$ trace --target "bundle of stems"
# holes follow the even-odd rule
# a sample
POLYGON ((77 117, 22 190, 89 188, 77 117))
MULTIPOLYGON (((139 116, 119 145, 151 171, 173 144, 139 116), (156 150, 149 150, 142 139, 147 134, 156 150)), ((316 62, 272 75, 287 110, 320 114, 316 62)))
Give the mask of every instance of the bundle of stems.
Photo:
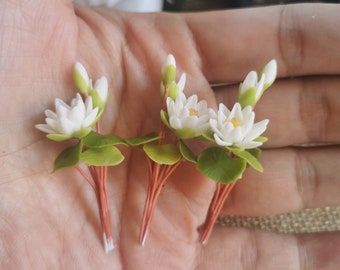
POLYGON ((203 227, 202 233, 200 237, 200 241, 202 244, 206 244, 209 239, 215 223, 222 209, 225 202, 236 183, 236 181, 234 182, 229 184, 225 184, 219 183, 216 185, 216 189, 208 211, 206 221, 203 227))
MULTIPOLYGON (((90 178, 83 169, 78 165, 77 169, 88 182, 94 190, 96 197, 99 210, 100 221, 101 223, 103 235, 103 240, 104 248, 106 253, 114 249, 112 230, 111 216, 108 205, 107 190, 107 173, 108 169, 107 166, 89 166, 87 167, 91 176, 90 178)), ((100 126, 97 122, 96 131, 99 132, 100 130, 100 126)))
POLYGON ((147 156, 148 166, 149 181, 147 195, 145 203, 142 221, 140 232, 139 240, 141 245, 144 246, 145 242, 149 229, 155 206, 161 191, 167 180, 173 172, 174 172, 181 162, 179 161, 173 165, 162 165, 150 160, 147 156))
MULTIPOLYGON (((181 164, 181 159, 176 163, 172 165, 166 165, 155 162, 147 156, 146 157, 148 165, 148 187, 147 194, 144 207, 142 221, 140 229, 139 241, 142 246, 144 246, 145 242, 150 226, 154 210, 156 204, 161 191, 167 180, 177 168, 181 164)), ((159 132, 159 139, 158 143, 161 144, 165 141, 166 137, 165 126, 161 121, 161 128, 159 132)), ((166 98, 169 91, 165 88, 162 104, 163 110, 166 106, 166 98)))

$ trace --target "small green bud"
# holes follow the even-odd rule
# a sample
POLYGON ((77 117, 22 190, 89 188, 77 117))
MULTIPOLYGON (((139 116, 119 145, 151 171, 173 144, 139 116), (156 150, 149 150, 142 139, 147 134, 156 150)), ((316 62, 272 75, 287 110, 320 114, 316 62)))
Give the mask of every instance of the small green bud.
POLYGON ((176 80, 176 67, 173 65, 167 65, 164 71, 162 80, 165 87, 169 87, 169 86, 172 82, 176 80))
POLYGON ((175 82, 174 80, 168 87, 168 96, 174 100, 175 100, 178 94, 178 87, 176 83, 175 82))

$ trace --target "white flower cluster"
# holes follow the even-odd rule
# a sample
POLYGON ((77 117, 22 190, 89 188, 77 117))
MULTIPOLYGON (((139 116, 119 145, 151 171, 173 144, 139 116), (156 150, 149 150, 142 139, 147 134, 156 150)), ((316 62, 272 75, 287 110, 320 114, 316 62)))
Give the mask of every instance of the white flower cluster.
MULTIPOLYGON (((197 96, 193 95, 187 98, 183 92, 184 84, 176 94, 176 98, 171 97, 167 97, 166 103, 170 126, 180 138, 187 139, 197 137, 208 131, 212 132, 216 144, 226 147, 230 146, 248 149, 255 148, 261 146, 262 142, 256 140, 266 130, 269 120, 266 119, 259 122, 255 123, 255 113, 252 108, 261 96, 264 90, 268 88, 273 82, 276 76, 276 61, 272 59, 265 67, 259 82, 257 80, 257 72, 251 71, 246 77, 240 88, 240 96, 248 93, 249 89, 254 89, 254 97, 256 97, 252 105, 248 104, 244 105, 236 102, 231 111, 223 104, 219 104, 217 112, 208 108, 206 100, 199 101, 197 96)), ((168 55, 164 69, 170 64, 175 66, 175 61, 173 55, 168 55)))
POLYGON ((108 83, 106 77, 104 76, 97 80, 93 88, 92 86, 92 82, 86 70, 80 63, 75 63, 73 74, 74 76, 74 81, 80 92, 86 96, 85 102, 79 93, 77 93, 76 97, 72 100, 70 105, 67 104, 59 98, 55 99, 55 112, 49 110, 45 110, 45 124, 39 124, 34 126, 41 131, 47 133, 47 137, 52 140, 58 141, 62 141, 73 138, 81 138, 87 135, 91 131, 91 127, 97 122, 104 108, 108 95, 108 83))

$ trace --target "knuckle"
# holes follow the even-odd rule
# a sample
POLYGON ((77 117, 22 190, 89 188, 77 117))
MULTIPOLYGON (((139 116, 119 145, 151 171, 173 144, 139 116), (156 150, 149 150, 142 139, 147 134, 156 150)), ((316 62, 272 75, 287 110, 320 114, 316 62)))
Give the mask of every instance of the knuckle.
POLYGON ((312 202, 318 189, 319 185, 319 181, 317 172, 315 167, 312 161, 307 157, 306 152, 307 150, 303 150, 299 149, 295 151, 295 164, 296 184, 297 190, 301 200, 301 204, 302 208, 307 208, 310 202, 312 202))
POLYGON ((287 71, 288 75, 296 73, 300 69, 304 59, 304 36, 303 29, 299 20, 295 6, 285 5, 281 7, 279 19, 278 30, 277 35, 279 50, 280 53, 287 71))
POLYGON ((321 91, 313 86, 314 81, 308 82, 304 82, 304 80, 300 80, 302 85, 299 95, 299 112, 301 123, 307 139, 309 143, 317 143, 326 141, 327 133, 329 122, 331 110, 329 97, 325 93, 325 91, 321 91))

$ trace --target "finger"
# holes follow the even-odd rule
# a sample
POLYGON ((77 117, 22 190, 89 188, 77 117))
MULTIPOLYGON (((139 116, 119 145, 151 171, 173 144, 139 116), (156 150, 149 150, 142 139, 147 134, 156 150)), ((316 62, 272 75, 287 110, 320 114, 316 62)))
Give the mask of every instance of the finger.
POLYGON ((322 147, 306 149, 302 148, 291 148, 276 150, 265 150, 263 156, 264 174, 257 173, 252 170, 247 170, 243 178, 236 186, 230 198, 225 205, 225 212, 229 214, 246 215, 258 216, 276 214, 308 208, 312 208, 336 205, 340 205, 340 198, 338 195, 340 191, 340 183, 338 175, 338 169, 340 165, 340 147, 322 147))
MULTIPOLYGON (((338 118, 340 111, 340 76, 328 76, 312 78, 309 77, 290 80, 278 80, 272 87, 261 99, 255 109, 257 121, 266 118, 270 119, 270 123, 265 135, 269 137, 269 141, 265 146, 274 147, 278 147, 296 144, 319 143, 340 143, 340 122, 338 118)), ((215 91, 216 97, 219 102, 226 103, 230 108, 237 99, 237 86, 222 87, 215 91)))
POLYGON ((306 5, 289 5, 251 9, 234 10, 218 12, 189 14, 185 15, 187 25, 191 32, 200 56, 200 63, 208 80, 216 82, 237 81, 244 77, 246 73, 252 69, 259 70, 270 58, 277 58, 279 65, 279 73, 280 77, 313 74, 338 74, 340 70, 339 62, 340 58, 339 50, 340 36, 339 30, 340 24, 339 13, 340 5, 306 5))

